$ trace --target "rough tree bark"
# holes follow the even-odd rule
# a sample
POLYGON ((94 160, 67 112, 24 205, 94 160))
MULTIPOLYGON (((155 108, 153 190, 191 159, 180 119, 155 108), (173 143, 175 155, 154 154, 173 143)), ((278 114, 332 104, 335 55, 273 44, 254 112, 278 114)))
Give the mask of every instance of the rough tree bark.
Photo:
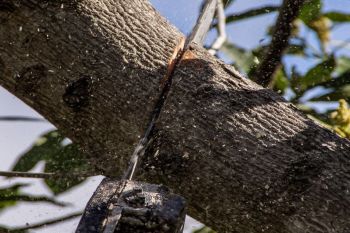
MULTIPOLYGON (((325 232, 350 233, 350 196, 349 155, 350 143, 315 124, 293 106, 271 91, 263 88, 244 78, 229 66, 211 56, 203 49, 193 45, 184 55, 175 70, 171 86, 143 160, 139 177, 149 182, 164 183, 189 200, 189 214, 220 232, 274 232, 278 233, 325 232)), ((126 167, 126 162, 147 125, 162 89, 169 61, 184 36, 156 13, 147 0, 81 0, 77 1, 3 0, 0 5, 0 84, 38 111, 84 149, 98 172, 108 175, 119 175, 126 167)))
POLYGON ((0 32, 1 48, 0 62, 1 84, 39 112, 72 139, 80 144, 95 159, 94 163, 101 170, 113 171, 117 165, 126 168, 126 162, 134 146, 146 127, 160 92, 162 79, 167 74, 167 63, 182 35, 155 12, 151 5, 144 1, 71 1, 17 1, 1 0, 0 5, 0 32))

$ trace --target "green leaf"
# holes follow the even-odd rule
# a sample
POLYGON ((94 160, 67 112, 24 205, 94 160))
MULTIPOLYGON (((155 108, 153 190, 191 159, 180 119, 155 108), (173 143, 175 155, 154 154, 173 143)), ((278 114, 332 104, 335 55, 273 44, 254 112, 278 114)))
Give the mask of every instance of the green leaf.
POLYGON ((259 16, 266 14, 268 14, 279 10, 280 7, 278 6, 265 6, 265 7, 253 9, 240 13, 229 15, 226 18, 226 23, 237 22, 235 21, 243 20, 254 17, 259 16))
POLYGON ((258 60, 256 56, 255 56, 250 52, 243 50, 245 49, 240 48, 233 44, 228 42, 225 42, 221 48, 220 50, 227 56, 234 61, 234 63, 238 69, 239 69, 247 73, 255 66, 258 64, 258 60))
MULTIPOLYGON (((58 131, 52 131, 40 137, 32 147, 20 157, 13 169, 15 171, 21 171, 23 172, 28 171, 34 167, 39 161, 45 161, 45 167, 44 172, 59 174, 68 174, 72 173, 77 174, 85 174, 91 170, 83 155, 74 144, 63 145, 64 137, 59 134, 58 131)), ((63 176, 61 178, 49 179, 45 179, 45 182, 54 194, 58 194, 82 182, 86 178, 74 176, 71 177, 63 176)))
MULTIPOLYGON (((319 83, 318 86, 321 86, 325 88, 331 88, 335 90, 336 90, 348 84, 350 84, 350 67, 347 67, 347 65, 343 65, 339 63, 343 63, 344 60, 340 59, 337 60, 337 65, 335 71, 335 72, 339 74, 338 76, 334 77, 327 81, 319 83)), ((311 86, 306 89, 307 91, 315 86, 311 86)), ((349 66, 350 64, 350 63, 348 64, 349 66)))
POLYGON ((321 14, 322 4, 321 0, 310 0, 305 2, 299 14, 299 18, 307 25, 313 20, 314 20, 320 16, 321 14))
POLYGON ((333 92, 317 97, 310 100, 311 101, 337 101, 340 99, 345 99, 348 103, 350 100, 350 84, 348 84, 343 86, 340 88, 336 89, 335 88, 333 92))
POLYGON ((1 225, 0 226, 0 233, 25 233, 29 232, 25 230, 12 230, 11 228, 1 225))
POLYGON ((290 85, 290 83, 287 77, 283 68, 283 67, 277 70, 275 75, 274 88, 275 90, 280 93, 284 93, 287 87, 288 88, 290 85))
POLYGON ((348 71, 343 73, 339 76, 331 79, 331 80, 321 83, 320 82, 320 86, 322 86, 326 88, 329 88, 338 89, 347 84, 350 84, 350 70, 348 71))
POLYGON ((326 50, 326 46, 330 39, 330 21, 327 17, 323 16, 321 11, 322 7, 322 3, 321 0, 308 0, 303 6, 300 12, 299 17, 304 23, 304 24, 315 32, 316 32, 317 36, 319 39, 322 51, 323 52, 327 51, 326 50))
POLYGON ((328 12, 323 15, 328 18, 334 22, 342 23, 345 22, 349 22, 350 20, 350 14, 348 14, 340 12, 328 12))
POLYGON ((64 138, 63 137, 59 135, 57 131, 52 131, 48 133, 43 135, 38 139, 36 141, 33 146, 18 159, 13 169, 11 170, 16 171, 21 171, 23 172, 31 170, 37 163, 46 159, 47 158, 51 157, 60 149, 61 145, 60 145, 64 138))
POLYGON ((16 184, 9 187, 4 188, 0 189, 0 210, 4 208, 16 205, 17 200, 12 199, 10 198, 9 200, 9 197, 20 194, 19 193, 19 189, 23 187, 28 186, 28 184, 16 184))
MULTIPOLYGON (((46 159, 45 172, 59 173, 64 174, 76 173, 74 174, 84 173, 89 170, 88 164, 84 158, 82 154, 76 146, 72 144, 69 144, 61 149, 58 153, 54 154, 52 158, 46 159)), ((75 176, 77 177, 65 177, 58 179, 45 179, 45 182, 53 192, 54 194, 58 194, 63 192, 74 186, 78 185, 85 180, 85 177, 75 176)))
POLYGON ((322 62, 318 64, 307 72, 306 75, 296 80, 297 81, 296 86, 299 91, 305 91, 305 90, 315 86, 323 82, 331 80, 331 75, 335 68, 336 63, 335 60, 334 56, 331 56, 329 59, 322 62))
POLYGON ((349 72, 350 70, 350 58, 348 57, 342 56, 337 58, 337 65, 335 71, 336 73, 341 74, 345 72, 349 72))
POLYGON ((300 45, 296 44, 290 44, 287 49, 286 54, 294 55, 298 55, 305 56, 305 48, 306 48, 305 44, 300 45))

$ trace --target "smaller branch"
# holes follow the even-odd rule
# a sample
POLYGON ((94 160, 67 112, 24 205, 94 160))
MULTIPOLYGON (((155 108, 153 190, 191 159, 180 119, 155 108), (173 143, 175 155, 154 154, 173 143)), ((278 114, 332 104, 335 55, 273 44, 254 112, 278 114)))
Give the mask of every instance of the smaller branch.
POLYGON ((45 179, 49 178, 56 177, 54 173, 38 173, 22 172, 18 172, 4 171, 0 171, 0 176, 11 177, 31 178, 40 178, 45 179))
POLYGON ((55 173, 37 173, 23 172, 5 171, 0 171, 0 176, 8 177, 12 178, 16 177, 25 178, 37 178, 41 179, 64 178, 72 178, 81 177, 86 178, 92 176, 91 174, 84 174, 76 173, 78 174, 69 173, 65 174, 55 173))
POLYGON ((216 12, 217 12, 218 28, 218 36, 214 42, 211 46, 211 47, 208 51, 210 54, 215 55, 218 49, 219 50, 220 49, 226 40, 227 39, 226 30, 226 19, 224 9, 224 5, 222 1, 223 0, 218 0, 216 12))
POLYGON ((54 219, 50 220, 35 224, 26 226, 24 227, 14 228, 9 230, 8 232, 19 232, 34 229, 44 227, 55 224, 65 221, 81 216, 84 213, 80 212, 77 212, 79 213, 74 213, 66 216, 60 217, 62 218, 54 219))
POLYGON ((13 201, 32 202, 47 202, 58 206, 63 207, 70 205, 69 203, 61 202, 55 200, 51 198, 44 196, 36 196, 18 195, 10 195, 6 196, 0 196, 0 201, 13 201))
MULTIPOLYGON (((272 5, 274 6, 266 6, 261 8, 253 9, 241 13, 237 13, 230 15, 229 14, 226 18, 226 23, 236 22, 237 21, 248 19, 252 17, 258 16, 271 13, 280 9, 280 7, 278 6, 272 5)), ((217 25, 218 24, 213 24, 212 27, 216 27, 217 25)))
POLYGON ((234 0, 222 0, 224 7, 226 8, 234 2, 234 0))
POLYGON ((269 86, 273 80, 274 74, 280 65, 281 63, 282 56, 289 44, 289 39, 291 35, 293 21, 296 19, 303 4, 304 4, 305 0, 284 0, 282 5, 280 9, 279 15, 276 22, 274 33, 273 33, 271 42, 264 56, 262 61, 255 71, 253 75, 253 79, 259 84, 265 87, 269 86))
POLYGON ((41 118, 30 117, 22 116, 0 116, 0 121, 17 121, 34 122, 48 122, 45 119, 41 118))

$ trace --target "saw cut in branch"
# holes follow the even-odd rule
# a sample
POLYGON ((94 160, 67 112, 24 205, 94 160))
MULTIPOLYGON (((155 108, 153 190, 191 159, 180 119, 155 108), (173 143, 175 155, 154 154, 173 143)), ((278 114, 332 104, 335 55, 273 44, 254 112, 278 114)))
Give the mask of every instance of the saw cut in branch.
POLYGON ((210 56, 206 50, 192 45, 190 50, 185 53, 173 76, 173 84, 162 111, 155 125, 153 140, 149 145, 144 156, 142 178, 157 183, 163 183, 188 200, 189 204, 189 214, 219 232, 240 232, 299 233, 301 229, 307 229, 311 232, 328 232, 332 228, 336 232, 346 232, 350 227, 348 219, 350 215, 350 197, 341 184, 349 184, 348 172, 350 168, 350 143, 316 124, 293 106, 271 90, 265 89, 240 75, 230 67, 210 56), (315 221, 322 224, 314 225, 315 221))
POLYGON ((121 175, 121 169, 116 168, 116 162, 103 163, 114 157, 122 168, 126 167, 130 155, 136 143, 145 130, 162 91, 162 81, 169 73, 168 64, 184 36, 155 11, 149 2, 143 0, 117 1, 106 0, 98 1, 85 0, 81 1, 18 1, 6 0, 0 7, 0 84, 36 110, 58 128, 64 123, 68 130, 60 129, 67 137, 76 142, 91 138, 82 146, 91 159, 91 163, 101 173, 109 173, 114 170, 114 176, 121 175), (95 132, 91 128, 98 129, 108 125, 108 129, 95 132))
MULTIPOLYGON (((234 70, 209 54, 205 49, 191 44, 175 68, 168 94, 160 111, 140 166, 139 178, 151 183, 162 183, 187 200, 189 214, 219 232, 285 233, 316 232, 350 232, 350 198, 349 194, 350 142, 317 125, 277 94, 243 77, 234 70)), ((149 123, 162 90, 160 82, 166 76, 169 61, 183 35, 156 12, 147 0, 119 0, 43 1, 26 1, 6 0, 6 6, 0 4, 0 84, 34 108, 83 149, 98 172, 111 176, 118 176, 123 172, 137 142, 149 123)))

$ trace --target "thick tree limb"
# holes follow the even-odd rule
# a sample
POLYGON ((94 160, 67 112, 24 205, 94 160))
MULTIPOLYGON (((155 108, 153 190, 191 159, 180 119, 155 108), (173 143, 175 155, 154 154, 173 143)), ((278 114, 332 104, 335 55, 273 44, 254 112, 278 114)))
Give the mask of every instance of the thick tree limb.
MULTIPOLYGON (((190 214, 220 232, 269 232, 273 233, 332 232, 346 233, 350 231, 350 175, 350 142, 315 124, 293 106, 271 91, 265 89, 242 77, 234 70, 210 55, 204 49, 193 46, 184 55, 175 70, 173 82, 146 150, 139 177, 151 182, 166 184, 188 200, 190 214)), ((40 4, 29 1, 7 1, 8 5, 0 10, 0 84, 41 113, 88 153, 97 170, 110 175, 118 175, 126 166, 126 162, 131 154, 138 135, 146 128, 157 98, 161 92, 159 83, 166 75, 168 62, 183 36, 156 13, 146 0, 117 1, 113 0, 51 1, 40 4)))
POLYGON ((254 73, 254 80, 259 84, 266 87, 272 82, 273 76, 276 71, 280 65, 283 54, 286 49, 287 49, 292 31, 292 22, 296 19, 303 4, 306 0, 284 0, 279 12, 279 15, 276 22, 275 27, 270 44, 265 53, 262 61, 254 73))
POLYGON ((0 73, 1 77, 0 84, 37 110, 75 142, 85 142, 81 146, 93 159, 93 163, 102 171, 117 172, 117 166, 126 167, 127 160, 140 136, 146 127, 160 93, 161 81, 167 74, 167 66, 176 46, 183 36, 158 15, 149 3, 141 0, 125 1, 97 1, 91 0, 71 1, 65 0, 48 2, 44 1, 15 1, 5 0, 0 6, 0 73), (101 125, 109 126, 102 130, 101 125), (104 163, 96 162, 97 158, 104 163))
POLYGON ((144 163, 144 177, 148 180, 163 182, 188 198, 190 206, 189 213, 220 232, 305 232, 305 228, 310 232, 347 232, 350 228, 349 218, 350 214, 348 188, 350 183, 348 175, 349 171, 350 147, 349 141, 341 139, 329 131, 315 124, 283 99, 272 92, 255 85, 209 55, 201 49, 196 48, 186 53, 173 78, 173 85, 157 124, 153 142, 148 151, 148 158, 144 163))

